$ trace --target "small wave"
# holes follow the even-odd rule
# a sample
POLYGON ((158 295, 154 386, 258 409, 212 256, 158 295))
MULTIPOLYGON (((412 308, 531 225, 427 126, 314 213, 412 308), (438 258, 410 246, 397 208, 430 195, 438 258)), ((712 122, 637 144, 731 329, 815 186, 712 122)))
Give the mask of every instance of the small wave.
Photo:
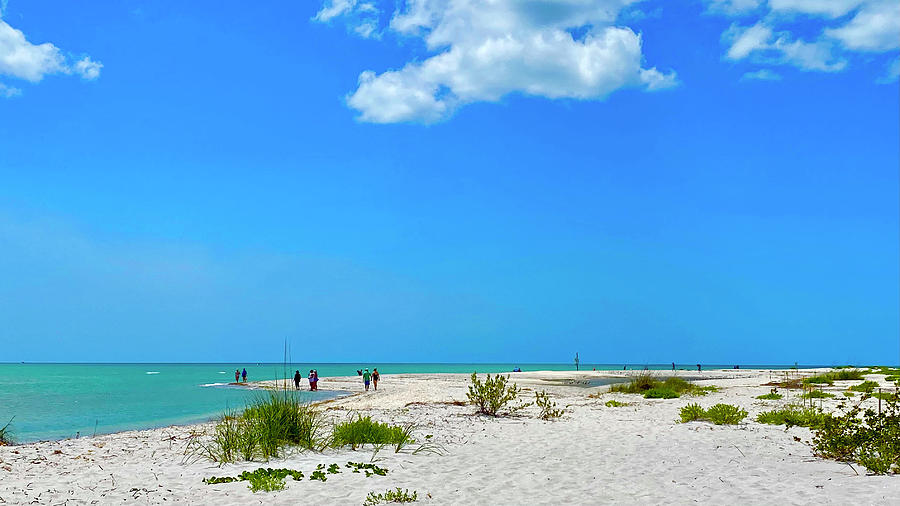
POLYGON ((206 387, 223 386, 227 385, 227 383, 210 383, 206 384, 202 384, 199 386, 203 387, 206 387))
POLYGON ((160 372, 158 371, 147 371, 146 374, 151 375, 160 374, 160 372))
POLYGON ((222 374, 226 374, 226 372, 224 371, 220 371, 217 373, 222 374))

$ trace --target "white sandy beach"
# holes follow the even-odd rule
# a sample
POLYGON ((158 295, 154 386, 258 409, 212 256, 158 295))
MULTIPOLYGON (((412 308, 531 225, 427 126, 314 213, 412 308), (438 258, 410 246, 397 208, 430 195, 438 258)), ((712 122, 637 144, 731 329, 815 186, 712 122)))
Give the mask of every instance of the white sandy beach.
MULTIPOLYGON (((663 400, 623 394, 592 395, 607 388, 570 385, 593 377, 633 374, 637 372, 531 372, 510 375, 533 401, 533 390, 546 390, 566 413, 559 421, 540 421, 533 406, 516 416, 496 419, 474 415, 474 407, 463 404, 469 376, 460 374, 383 375, 377 391, 363 392, 360 378, 322 378, 320 389, 346 389, 355 395, 325 402, 321 407, 338 420, 355 413, 368 414, 381 421, 417 424, 416 437, 422 441, 428 433, 444 451, 440 454, 346 449, 299 453, 265 463, 255 462, 220 466, 203 460, 185 461, 186 444, 191 434, 211 430, 212 424, 172 427, 77 439, 0 447, 0 504, 362 504, 368 493, 399 487, 417 491, 420 504, 775 504, 890 504, 900 500, 900 477, 866 475, 865 468, 813 457, 809 429, 758 424, 754 419, 759 412, 790 402, 799 393, 780 390, 786 397, 778 401, 761 401, 753 398, 770 390, 761 384, 781 377, 785 371, 726 370, 676 373, 685 379, 708 378, 698 383, 722 388, 705 396, 663 400), (200 480, 210 476, 231 476, 260 467, 299 469, 308 477, 318 464, 338 463, 344 472, 328 476, 327 482, 287 479, 285 491, 252 493, 245 482, 207 485, 200 480), (704 422, 678 423, 679 408, 694 401, 705 407, 722 402, 743 406, 750 415, 738 426, 717 426, 704 422), (372 462, 389 470, 386 476, 366 477, 343 467, 347 462, 372 462), (626 407, 605 407, 610 398, 633 404, 626 407)), ((840 391, 860 381, 838 382, 828 390, 840 391)), ((825 409, 833 409, 839 399, 826 399, 825 409)), ((867 377, 889 387, 880 375, 867 377)))

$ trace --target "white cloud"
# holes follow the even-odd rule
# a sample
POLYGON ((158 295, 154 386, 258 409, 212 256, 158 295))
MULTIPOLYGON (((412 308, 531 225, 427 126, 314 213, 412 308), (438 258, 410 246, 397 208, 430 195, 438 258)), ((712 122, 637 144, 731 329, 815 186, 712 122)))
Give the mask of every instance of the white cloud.
POLYGON ((364 38, 379 38, 378 26, 381 10, 373 3, 369 1, 349 0, 327 0, 313 18, 317 22, 327 23, 338 18, 344 18, 348 30, 364 38))
POLYGON ((863 6, 849 22, 838 28, 825 30, 826 35, 839 41, 849 49, 859 51, 872 51, 879 52, 893 50, 900 48, 900 1, 892 0, 870 2, 863 6))
POLYGON ((781 75, 772 71, 768 69, 762 69, 752 72, 748 72, 743 75, 741 79, 744 80, 754 80, 773 81, 777 81, 782 79, 781 75))
MULTIPOLYGON (((88 80, 96 79, 99 75, 102 64, 94 61, 86 56, 71 65, 56 46, 51 43, 34 44, 28 41, 22 31, 14 28, 0 18, 0 75, 21 79, 34 83, 40 82, 45 76, 55 74, 77 74, 88 80)), ((17 88, 5 88, 15 90, 19 92, 17 88)))
POLYGON ((10 98, 15 97, 21 95, 21 90, 17 88, 8 86, 0 82, 0 97, 5 98, 10 98))
POLYGON ((765 0, 707 0, 707 8, 708 12, 733 16, 743 15, 758 10, 765 0))
POLYGON ((73 65, 74 72, 80 75, 84 79, 89 80, 93 80, 98 78, 103 65, 102 63, 93 61, 87 55, 73 65))
POLYGON ((778 13, 792 13, 831 18, 836 18, 844 15, 852 11, 866 0, 769 0, 768 3, 772 11, 778 13))
POLYGON ((347 96, 347 104, 358 111, 360 120, 379 123, 410 122, 432 123, 448 118, 458 107, 475 102, 493 102, 513 93, 557 99, 601 100, 618 89, 630 87, 653 91, 677 85, 676 73, 643 67, 642 38, 627 27, 613 26, 619 15, 633 0, 408 0, 393 15, 388 28, 399 35, 423 40, 431 55, 423 60, 408 62, 400 68, 379 73, 371 70, 361 72, 357 89, 347 96))
MULTIPOLYGON (((856 53, 896 51, 900 46, 900 3, 896 0, 767 0, 753 17, 758 19, 747 28, 734 24, 723 33, 723 42, 727 44, 725 58, 734 61, 746 60, 757 63, 794 66, 805 71, 834 72, 844 70, 856 53), (814 34, 811 41, 806 40, 797 33, 814 34)), ((753 0, 706 0, 710 11, 717 11, 728 14, 727 6, 737 7, 731 4, 753 0)))

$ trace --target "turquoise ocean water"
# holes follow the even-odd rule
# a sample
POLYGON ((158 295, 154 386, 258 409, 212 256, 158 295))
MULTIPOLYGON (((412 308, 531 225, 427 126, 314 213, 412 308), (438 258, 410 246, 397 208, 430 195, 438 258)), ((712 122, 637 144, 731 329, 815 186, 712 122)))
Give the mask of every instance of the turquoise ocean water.
MULTIPOLYGON (((227 409, 239 409, 258 393, 227 385, 233 381, 235 368, 247 368, 249 381, 284 378, 284 364, 274 364, 0 364, 0 428, 10 420, 13 439, 18 442, 64 438, 205 421, 218 415, 227 409)), ((318 369, 321 392, 300 392, 303 399, 320 400, 340 394, 328 391, 327 376, 353 376, 357 369, 377 367, 382 374, 403 373, 438 373, 507 372, 518 366, 525 370, 574 370, 573 364, 289 364, 289 377, 298 368, 305 377, 310 369, 318 369)), ((621 370, 623 366, 582 364, 581 370, 621 370)), ((652 369, 668 369, 670 365, 648 366, 652 369)), ((731 368, 727 366, 707 365, 703 368, 731 368)), ((389 387, 389 375, 383 379, 385 387, 389 387)), ((785 366, 764 366, 768 368, 781 368, 785 366)))

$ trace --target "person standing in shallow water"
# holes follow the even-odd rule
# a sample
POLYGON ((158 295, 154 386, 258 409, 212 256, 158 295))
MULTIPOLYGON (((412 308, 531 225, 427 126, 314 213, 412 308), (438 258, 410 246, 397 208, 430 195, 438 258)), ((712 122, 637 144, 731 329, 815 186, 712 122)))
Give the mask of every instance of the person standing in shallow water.
POLYGON ((295 373, 293 380, 295 385, 295 390, 300 390, 300 384, 302 377, 298 370, 296 370, 295 373))
POLYGON ((377 391, 377 387, 379 379, 380 379, 380 375, 376 368, 373 368, 372 378, 373 389, 377 391))
POLYGON ((238 383, 240 380, 240 372, 237 368, 235 371, 235 383, 238 383))
POLYGON ((371 376, 368 369, 366 368, 363 374, 363 378, 365 391, 368 391, 369 389, 370 382, 371 376))
POLYGON ((247 371, 245 367, 242 372, 242 381, 246 383, 247 379, 247 371))

